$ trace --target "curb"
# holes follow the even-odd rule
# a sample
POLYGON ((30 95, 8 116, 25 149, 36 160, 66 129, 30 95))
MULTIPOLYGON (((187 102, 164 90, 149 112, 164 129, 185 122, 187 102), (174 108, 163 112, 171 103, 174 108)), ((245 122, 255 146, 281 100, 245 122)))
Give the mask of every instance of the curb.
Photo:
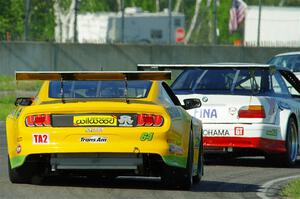
POLYGON ((288 183, 292 180, 298 178, 300 178, 300 175, 293 175, 295 176, 290 176, 279 178, 269 181, 262 185, 260 190, 256 194, 259 198, 264 199, 268 199, 281 198, 279 195, 280 190, 288 183))

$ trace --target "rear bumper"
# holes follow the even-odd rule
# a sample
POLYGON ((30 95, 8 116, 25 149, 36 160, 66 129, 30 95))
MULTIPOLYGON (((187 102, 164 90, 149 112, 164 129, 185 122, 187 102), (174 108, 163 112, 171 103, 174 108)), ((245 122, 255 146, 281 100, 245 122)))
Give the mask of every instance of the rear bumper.
POLYGON ((222 151, 235 152, 234 148, 235 149, 256 149, 265 153, 284 153, 286 150, 284 137, 280 131, 280 127, 275 125, 269 124, 203 124, 204 134, 204 147, 206 151, 222 151))
POLYGON ((286 150, 285 145, 285 141, 268 139, 264 138, 252 138, 230 137, 206 137, 202 140, 204 140, 204 149, 211 152, 216 151, 223 151, 234 152, 235 147, 236 148, 255 149, 257 149, 267 153, 284 153, 286 150))
MULTIPOLYGON (((164 163, 170 166, 185 168, 186 166, 187 152, 182 146, 176 145, 176 149, 179 148, 181 153, 173 150, 174 146, 174 143, 168 141, 173 139, 167 139, 175 135, 175 133, 165 128, 122 128, 121 130, 116 128, 103 128, 103 132, 86 132, 84 128, 46 128, 25 128, 17 139, 10 139, 8 150, 12 169, 23 165, 28 156, 42 154, 51 157, 54 155, 59 155, 52 160, 59 163, 57 164, 52 164, 56 167, 60 168, 60 160, 64 165, 66 162, 66 168, 79 167, 93 168, 89 161, 97 160, 102 161, 98 158, 84 159, 88 163, 85 165, 80 165, 80 158, 85 158, 87 154, 129 154, 130 158, 125 157, 113 156, 113 160, 108 162, 108 167, 113 167, 115 162, 115 168, 118 168, 118 160, 123 160, 124 168, 133 166, 136 167, 140 165, 140 159, 132 158, 140 154, 147 154, 158 155, 162 159, 164 163), (71 162, 69 158, 60 159, 61 154, 68 154, 72 157, 72 154, 85 154, 76 159, 78 164, 72 165, 67 165, 71 162), (126 160, 129 160, 129 165, 126 165, 126 160)), ((97 165, 99 169, 107 167, 104 165, 97 165)), ((106 162, 108 159, 104 159, 106 162)))

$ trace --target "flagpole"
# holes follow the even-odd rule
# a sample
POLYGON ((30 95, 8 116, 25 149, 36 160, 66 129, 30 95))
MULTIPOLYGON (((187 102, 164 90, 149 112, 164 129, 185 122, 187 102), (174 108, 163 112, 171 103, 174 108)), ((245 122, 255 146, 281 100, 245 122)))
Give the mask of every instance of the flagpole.
POLYGON ((259 6, 258 21, 258 25, 257 32, 258 30, 257 35, 257 47, 261 46, 260 45, 260 33, 261 19, 261 0, 259 0, 259 6))

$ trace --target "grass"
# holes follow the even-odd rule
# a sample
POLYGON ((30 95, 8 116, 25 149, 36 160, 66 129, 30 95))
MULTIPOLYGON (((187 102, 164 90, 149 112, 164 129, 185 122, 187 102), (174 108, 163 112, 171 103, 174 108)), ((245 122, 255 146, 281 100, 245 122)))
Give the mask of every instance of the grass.
POLYGON ((8 95, 6 96, 0 97, 0 121, 5 121, 6 116, 13 110, 15 106, 14 103, 16 97, 14 96, 16 95, 8 95))
POLYGON ((294 199, 300 199, 300 179, 296 179, 296 180, 291 181, 288 185, 283 188, 283 190, 282 190, 280 195, 285 198, 294 199))
MULTIPOLYGON (((8 76, 0 75, 0 92, 3 91, 11 91, 18 90, 31 91, 38 90, 38 89, 41 85, 41 81, 16 81, 14 77, 12 76, 8 76)), ((1 97, 1 93, 0 95, 1 97)))
POLYGON ((0 75, 0 121, 5 121, 6 116, 14 109, 14 102, 17 96, 21 97, 25 97, 24 95, 28 94, 26 93, 33 93, 33 91, 37 91, 40 87, 42 82, 40 81, 16 81, 14 77, 12 76, 8 76, 0 75), (23 96, 18 96, 21 95, 23 96))

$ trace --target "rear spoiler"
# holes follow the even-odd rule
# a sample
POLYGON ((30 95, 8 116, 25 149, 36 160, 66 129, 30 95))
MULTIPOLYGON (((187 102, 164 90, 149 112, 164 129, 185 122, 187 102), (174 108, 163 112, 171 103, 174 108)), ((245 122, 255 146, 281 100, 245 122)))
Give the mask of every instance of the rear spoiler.
POLYGON ((171 80, 171 71, 148 71, 144 72, 138 71, 15 71, 16 80, 59 80, 60 82, 61 99, 62 103, 65 103, 64 96, 64 85, 63 81, 66 80, 125 80, 125 99, 127 103, 129 103, 128 96, 127 97, 128 91, 128 80, 171 80))
POLYGON ((156 70, 163 71, 166 69, 176 69, 181 70, 189 68, 199 68, 203 67, 204 68, 215 67, 240 68, 271 68, 276 66, 265 64, 260 64, 252 63, 254 64, 248 63, 218 63, 216 64, 137 64, 137 70, 139 71, 152 70, 156 70))
POLYGON ((68 80, 167 80, 171 79, 171 71, 149 71, 145 72, 135 71, 15 71, 16 80, 61 80, 59 81, 68 80))
POLYGON ((157 70, 162 71, 166 69, 178 69, 193 68, 197 68, 201 66, 201 65, 184 64, 137 64, 137 69, 138 71, 153 70, 157 70))

